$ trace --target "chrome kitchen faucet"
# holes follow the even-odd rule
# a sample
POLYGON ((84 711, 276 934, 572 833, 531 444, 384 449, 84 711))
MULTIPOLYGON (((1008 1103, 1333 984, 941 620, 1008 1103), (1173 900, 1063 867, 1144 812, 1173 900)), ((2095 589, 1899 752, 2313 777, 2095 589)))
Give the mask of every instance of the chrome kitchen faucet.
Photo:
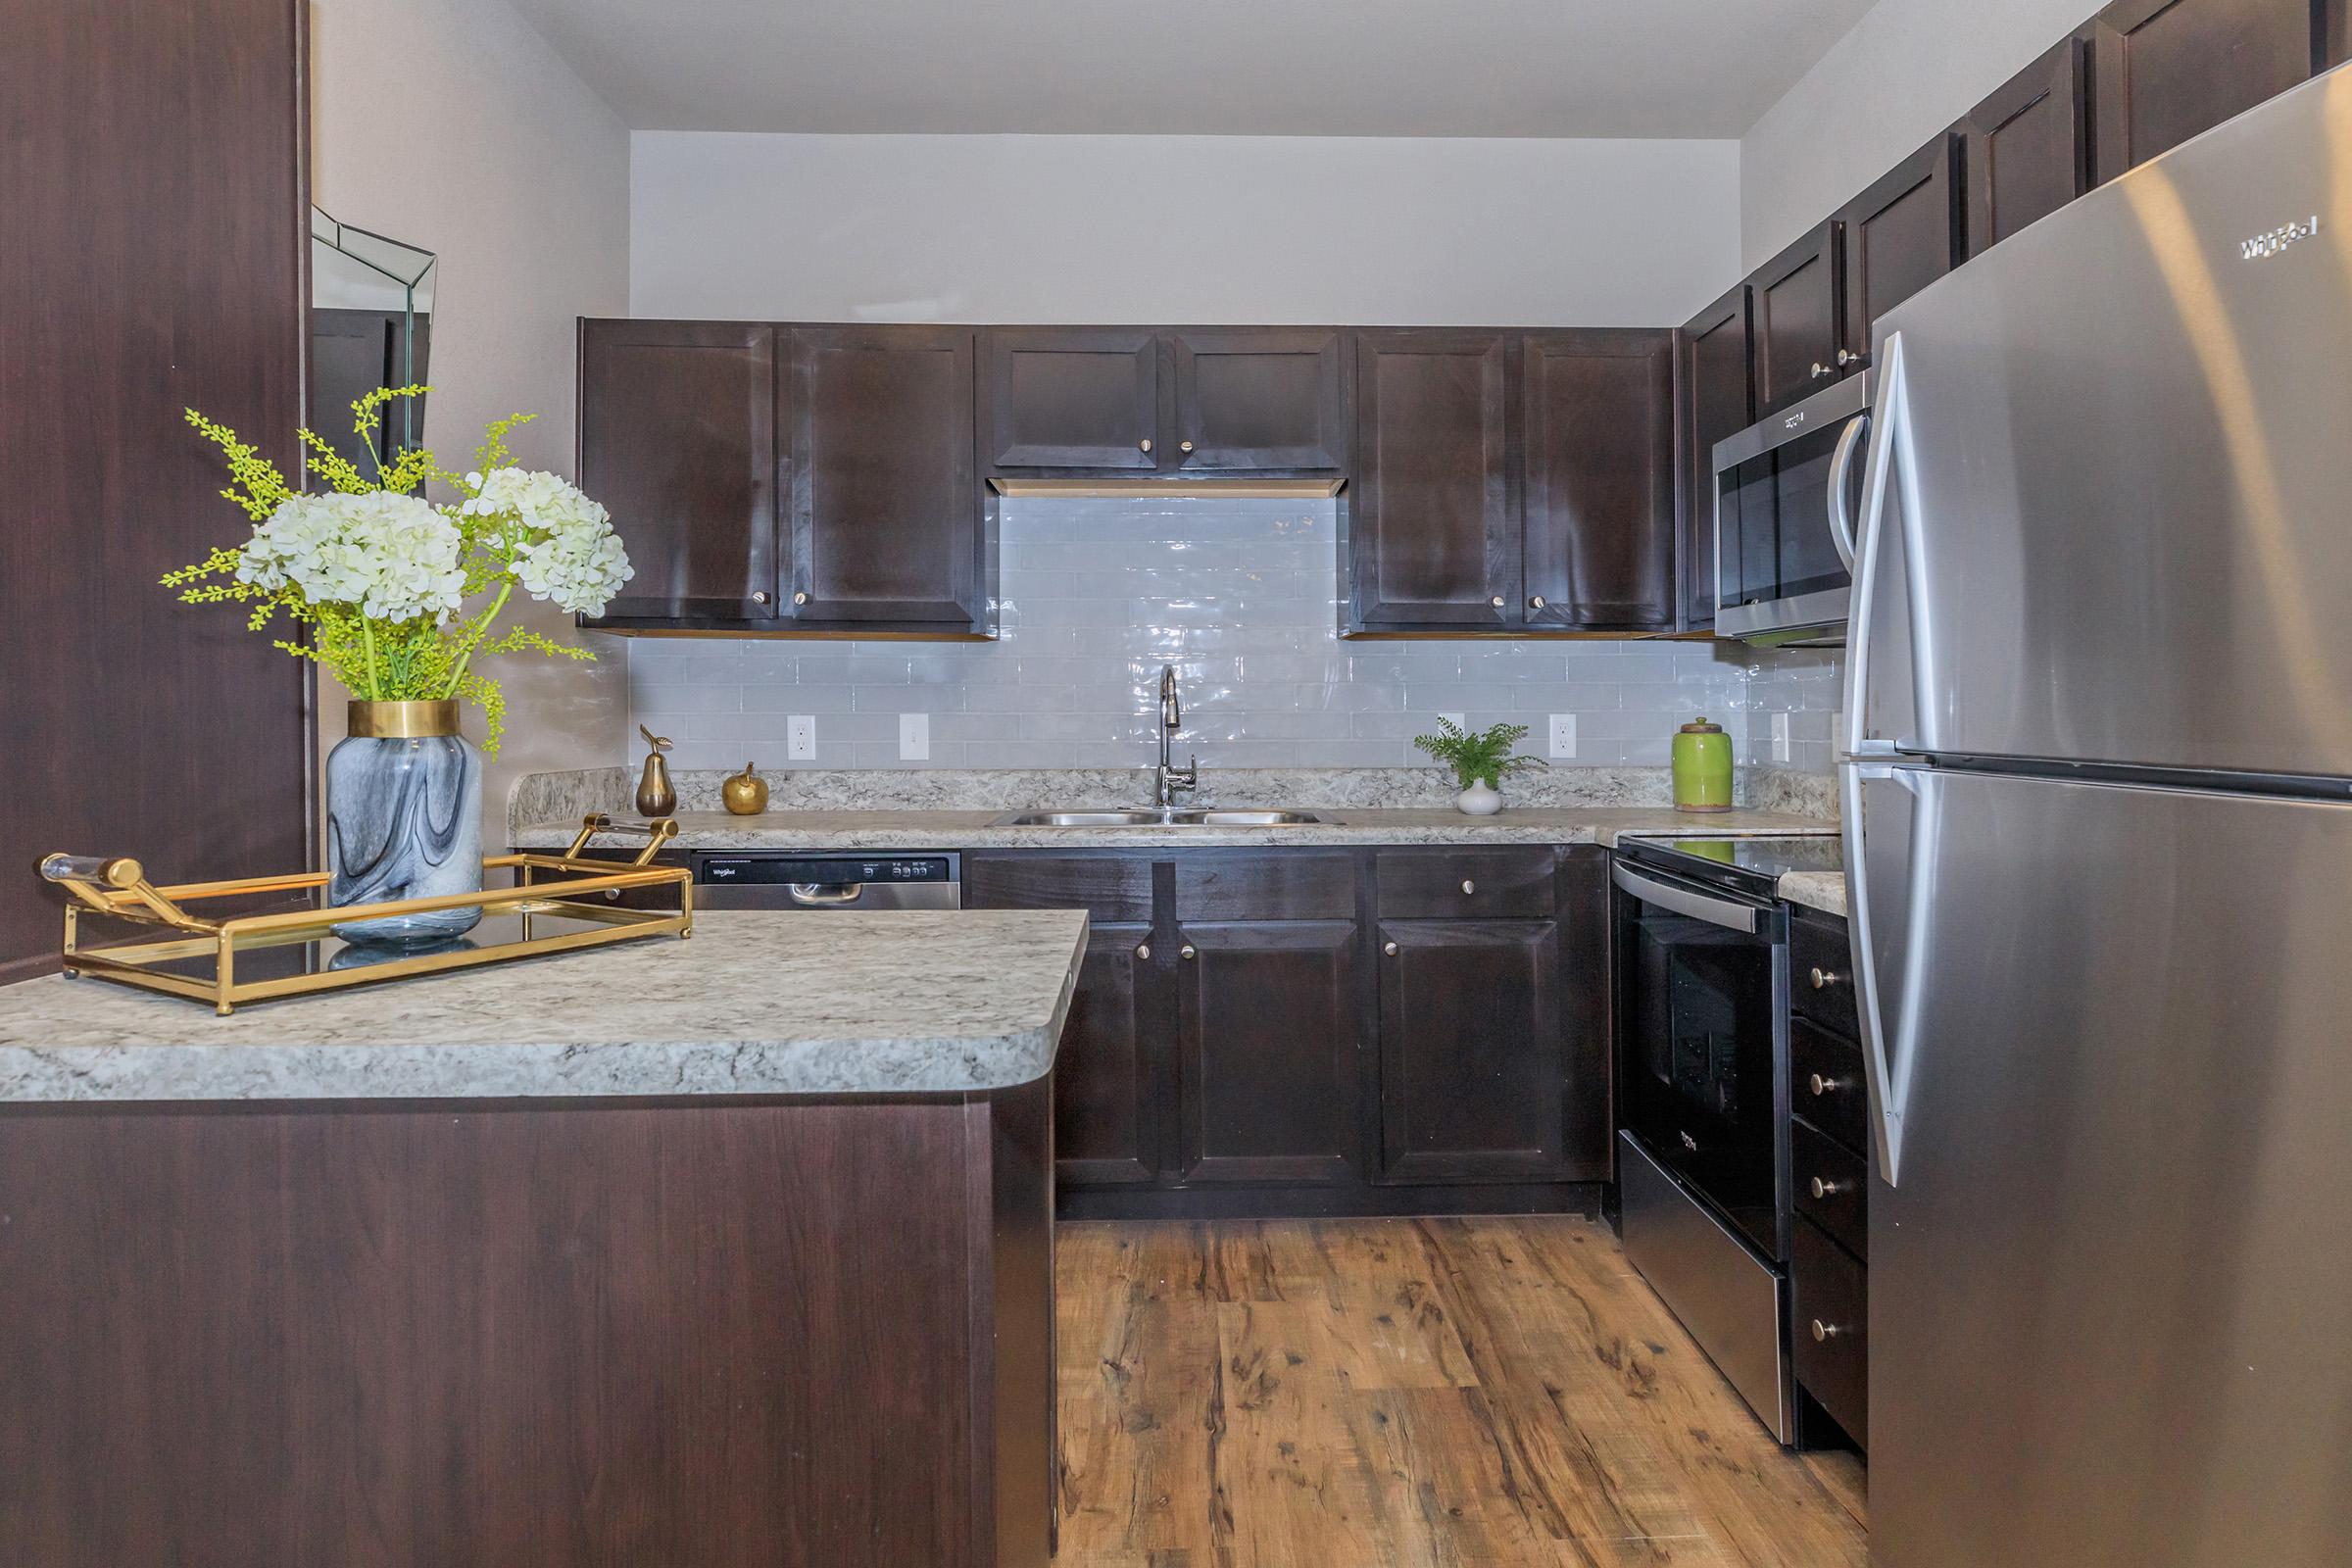
POLYGON ((1198 788, 1198 754, 1193 756, 1187 769, 1177 770, 1171 766, 1170 742, 1182 723, 1182 711, 1173 664, 1163 665, 1159 685, 1160 725, 1158 761, 1154 772, 1155 806, 1164 808, 1174 806, 1174 794, 1179 788, 1189 791, 1198 788))

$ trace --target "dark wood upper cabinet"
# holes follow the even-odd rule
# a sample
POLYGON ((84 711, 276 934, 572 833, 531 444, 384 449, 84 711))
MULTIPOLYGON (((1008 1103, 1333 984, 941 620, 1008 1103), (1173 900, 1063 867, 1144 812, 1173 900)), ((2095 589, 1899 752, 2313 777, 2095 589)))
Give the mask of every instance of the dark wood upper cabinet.
POLYGON ((1960 259, 1964 220, 1960 208, 1960 141, 1949 133, 1939 135, 1882 177, 1838 215, 1845 257, 1842 295, 1845 313, 1842 340, 1833 362, 1846 374, 1869 360, 1877 318, 1951 270, 1960 259))
POLYGON ((1164 438, 1162 455, 1173 471, 1203 474, 1243 471, 1339 474, 1346 470, 1348 450, 1348 334, 1327 328, 1187 328, 1166 334, 1173 386, 1173 425, 1164 438))
POLYGON ((1696 316, 1678 333, 1678 420, 1680 535, 1677 562, 1681 595, 1681 627, 1699 631, 1713 627, 1717 601, 1716 547, 1716 487, 1713 455, 1715 444, 1750 426, 1755 416, 1751 372, 1750 290, 1743 282, 1696 316))
POLYGON ((1597 630, 1666 630, 1676 621, 1674 412, 1674 337, 1668 330, 1599 330, 1530 333, 1523 344, 1525 462, 1522 549, 1525 617, 1530 624, 1597 630))
POLYGON ((1832 219, 1793 243, 1751 277, 1754 383, 1758 417, 1785 410, 1844 373, 1838 357, 1845 347, 1843 224, 1832 219))
POLYGON ((2090 182, 2090 111, 2086 44, 2070 37, 1984 100, 1959 125, 1963 145, 1967 254, 1973 257, 2084 194, 2090 182))
POLYGON ((992 470, 1156 470, 1160 466, 1160 343, 1152 329, 1137 327, 1019 327, 984 329, 980 338, 985 361, 980 426, 986 463, 992 470))
POLYGON ((785 327, 786 360, 782 390, 787 507, 784 551, 785 612, 799 624, 832 622, 921 624, 969 631, 984 620, 985 510, 970 438, 974 420, 973 333, 970 328, 918 325, 785 327))
POLYGON ((1380 926, 1379 994, 1381 1173, 1383 1180, 1409 1182, 1558 1178, 1564 1175, 1569 1066, 1558 1003, 1560 953, 1558 925, 1549 919, 1384 921, 1380 926))
POLYGON ((1497 330, 1384 329, 1356 333, 1355 465, 1346 556, 1351 577, 1352 621, 1357 628, 1498 629, 1520 624, 1520 477, 1510 412, 1519 356, 1519 335, 1497 330))
POLYGON ((1189 922, 1178 927, 1180 1179, 1189 1184, 1327 1185, 1348 1178, 1357 1142, 1354 1113, 1360 1033, 1356 971, 1358 925, 1349 919, 1189 922))
POLYGON ((2342 0, 2117 0, 2086 25, 2082 34, 2089 43, 2095 173, 2102 183, 2306 79, 2343 44, 2342 0))
POLYGON ((578 470, 581 487, 608 508, 636 572, 619 597, 608 604, 606 617, 709 617, 746 623, 771 622, 781 612, 777 545, 774 330, 763 324, 583 318, 579 326, 578 470))

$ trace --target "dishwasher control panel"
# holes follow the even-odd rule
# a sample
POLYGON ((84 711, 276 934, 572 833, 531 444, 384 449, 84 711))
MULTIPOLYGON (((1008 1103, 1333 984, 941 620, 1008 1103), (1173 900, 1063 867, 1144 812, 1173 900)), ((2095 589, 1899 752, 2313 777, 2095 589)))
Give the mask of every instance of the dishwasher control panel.
POLYGON ((701 884, 835 886, 950 883, 956 880, 953 858, 945 856, 864 857, 798 857, 755 855, 704 855, 696 865, 696 881, 701 884))

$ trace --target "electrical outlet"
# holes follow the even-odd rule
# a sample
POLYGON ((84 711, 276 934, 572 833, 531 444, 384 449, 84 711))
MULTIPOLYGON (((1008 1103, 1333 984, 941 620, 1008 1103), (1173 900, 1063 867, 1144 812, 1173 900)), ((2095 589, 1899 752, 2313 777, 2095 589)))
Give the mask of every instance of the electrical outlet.
POLYGON ((900 716, 899 753, 901 760, 922 760, 929 759, 928 715, 924 713, 905 713, 900 716))
POLYGON ((816 755, 816 721, 814 715, 791 715, 788 720, 787 736, 788 750, 788 760, 812 760, 816 755))
POLYGON ((1780 762, 1789 761, 1791 758, 1790 729, 1790 715, 1785 711, 1771 714, 1771 744, 1773 760, 1780 762))
POLYGON ((1551 760, 1573 759, 1577 753, 1577 720, 1574 714, 1556 713, 1549 716, 1548 755, 1551 760))

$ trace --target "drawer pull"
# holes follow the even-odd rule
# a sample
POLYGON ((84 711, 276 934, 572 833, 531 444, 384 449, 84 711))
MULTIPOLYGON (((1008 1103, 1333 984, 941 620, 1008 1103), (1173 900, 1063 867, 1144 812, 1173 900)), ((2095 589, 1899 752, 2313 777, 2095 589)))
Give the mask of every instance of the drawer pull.
POLYGON ((1475 895, 1475 881, 1466 878, 1461 884, 1461 892, 1466 895, 1475 895))
POLYGON ((1817 966, 1811 968, 1809 978, 1812 989, 1819 991, 1842 983, 1843 977, 1835 971, 1827 970, 1817 966))
POLYGON ((1386 956, 1396 956, 1399 951, 1398 943, 1390 940, 1384 946, 1384 952, 1386 956))
POLYGON ((1843 1082, 1837 1078, 1815 1073, 1810 1076, 1808 1086, 1811 1093, 1817 1097, 1823 1097, 1845 1088, 1843 1082))
POLYGON ((1152 451, 1152 440, 1146 438, 1139 441, 1138 446, 1140 451, 1147 454, 1152 451))
POLYGON ((1814 1199, 1823 1200, 1846 1190, 1849 1184, 1813 1177, 1810 1182, 1810 1190, 1814 1199))
POLYGON ((1152 955, 1152 951, 1149 943, 1139 944, 1135 951, 1135 957, 1140 960, 1149 960, 1152 955))
POLYGON ((1185 944, 1180 949, 1180 957, 1187 960, 1191 960, 1197 958, 1197 949, 1190 944, 1185 944))
POLYGON ((1849 1332, 1842 1326, 1827 1325, 1818 1318, 1811 1321, 1811 1334, 1816 1343, 1826 1343, 1832 1339, 1845 1334, 1849 1332))

